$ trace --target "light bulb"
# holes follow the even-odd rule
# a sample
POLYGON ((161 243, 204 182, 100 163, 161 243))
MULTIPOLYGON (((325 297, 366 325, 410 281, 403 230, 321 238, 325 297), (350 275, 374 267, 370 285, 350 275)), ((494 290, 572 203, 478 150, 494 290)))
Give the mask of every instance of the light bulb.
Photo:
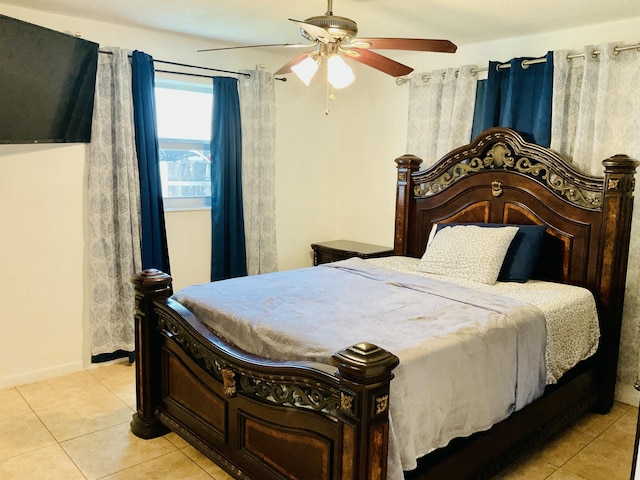
POLYGON ((318 64, 311 56, 307 56, 304 60, 291 67, 292 71, 298 76, 303 83, 308 86, 311 80, 315 74, 318 69, 318 64))
POLYGON ((331 55, 328 60, 328 81, 334 88, 339 89, 349 86, 354 81, 355 77, 352 70, 339 55, 331 55))

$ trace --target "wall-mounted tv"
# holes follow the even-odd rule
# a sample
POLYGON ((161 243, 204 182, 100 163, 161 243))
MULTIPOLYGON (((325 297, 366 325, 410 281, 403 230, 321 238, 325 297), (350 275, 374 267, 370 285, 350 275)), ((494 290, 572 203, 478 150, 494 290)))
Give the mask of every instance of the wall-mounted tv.
POLYGON ((5 16, 0 14, 0 144, 90 142, 98 50, 98 44, 66 34, 5 16))

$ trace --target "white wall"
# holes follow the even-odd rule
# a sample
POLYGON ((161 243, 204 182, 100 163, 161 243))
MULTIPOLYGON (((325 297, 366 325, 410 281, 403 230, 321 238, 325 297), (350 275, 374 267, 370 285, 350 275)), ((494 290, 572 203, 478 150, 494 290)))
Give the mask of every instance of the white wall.
MULTIPOLYGON (((0 226, 0 266, 2 270, 0 306, 3 316, 3 334, 0 338, 0 388, 34 381, 86 368, 90 358, 85 315, 84 197, 86 145, 0 145, 0 226)), ((336 117, 326 118, 322 101, 294 81, 276 83, 277 109, 277 221, 280 268, 287 269, 311 265, 310 242, 334 237, 336 191, 333 150, 335 136, 326 133, 333 130, 336 117), (320 139, 324 148, 311 148, 320 139)), ((205 54, 195 50, 212 46, 210 41, 149 30, 135 29, 35 11, 0 4, 0 13, 60 31, 80 33, 82 37, 102 45, 142 50, 158 59, 230 70, 253 69, 260 63, 272 72, 290 59, 289 50, 205 54)), ((208 280, 210 259, 209 213, 205 211, 167 212, 166 219, 175 288, 208 280)))
POLYGON ((0 338, 0 387, 20 383, 33 371, 42 377, 79 370, 83 365, 83 333, 82 324, 83 302, 83 183, 84 145, 51 146, 13 145, 0 148, 0 246, 0 310, 2 314, 2 334, 0 338))
MULTIPOLYGON (((350 88, 336 92, 336 100, 329 102, 328 116, 325 86, 318 82, 307 88, 295 79, 277 83, 276 202, 279 269, 290 269, 311 265, 310 242, 344 238, 392 246, 395 181, 395 158, 405 153, 408 86, 397 86, 392 78, 360 65, 355 65, 356 81, 350 88)), ((0 226, 0 266, 2 270, 0 309, 3 314, 3 334, 0 340, 0 388, 42 379, 87 367, 90 356, 85 331, 84 180, 85 146, 0 145, 0 226)), ((290 58, 290 51, 242 51, 207 54, 195 52, 212 44, 196 38, 101 23, 0 5, 0 13, 61 31, 78 32, 87 39, 101 44, 141 50, 159 59, 232 70, 251 69, 262 63, 268 71, 275 71, 290 58)), ((629 21, 566 32, 463 47, 454 55, 430 54, 393 55, 397 59, 414 67, 419 72, 471 63, 484 66, 488 60, 507 60, 514 56, 539 56, 551 49, 579 49, 585 44, 613 41, 637 42, 640 20, 629 21)), ((168 212, 166 217, 174 287, 207 281, 210 253, 209 212, 205 211, 168 212)))

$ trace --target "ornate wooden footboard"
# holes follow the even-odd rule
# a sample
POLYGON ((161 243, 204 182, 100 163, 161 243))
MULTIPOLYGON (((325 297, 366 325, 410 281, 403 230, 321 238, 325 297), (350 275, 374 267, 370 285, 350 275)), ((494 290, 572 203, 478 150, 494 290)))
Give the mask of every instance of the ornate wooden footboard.
MULTIPOLYGON (((145 270, 132 278, 136 292, 136 346, 137 410, 131 424, 132 432, 143 438, 153 438, 173 429, 237 478, 261 480, 281 479, 385 480, 387 470, 389 386, 399 359, 393 354, 368 343, 350 346, 334 354, 331 365, 303 362, 274 362, 243 352, 219 338, 184 307, 171 299, 171 277, 156 270, 145 270)), ((420 159, 409 155, 396 159, 398 170, 395 234, 395 254, 421 257, 433 223, 470 222, 543 225, 547 227, 539 278, 588 287, 595 294, 602 336, 597 354, 566 373, 557 385, 547 386, 544 396, 485 432, 452 441, 450 445, 419 459, 419 469, 405 474, 406 478, 439 479, 487 478, 524 449, 551 434, 590 408, 603 412, 612 408, 624 294, 636 162, 623 155, 604 160, 604 177, 583 176, 550 150, 526 142, 516 133, 507 129, 490 129, 468 145, 452 151, 431 168, 419 172, 420 159)))
POLYGON ((152 438, 174 430, 238 478, 259 479, 386 479, 389 383, 398 358, 368 342, 348 347, 332 356, 333 366, 311 363, 272 362, 244 353, 221 341, 179 304, 170 300, 172 278, 157 270, 146 270, 132 278, 136 290, 137 386, 137 411, 131 423, 133 433, 143 438, 152 438))

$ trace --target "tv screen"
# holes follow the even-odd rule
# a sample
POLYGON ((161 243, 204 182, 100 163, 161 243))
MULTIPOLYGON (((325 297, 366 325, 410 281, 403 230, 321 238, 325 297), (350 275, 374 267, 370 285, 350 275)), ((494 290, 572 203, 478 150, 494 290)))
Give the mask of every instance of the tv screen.
POLYGON ((98 49, 98 44, 72 36, 5 16, 0 14, 0 144, 90 142, 98 49))

